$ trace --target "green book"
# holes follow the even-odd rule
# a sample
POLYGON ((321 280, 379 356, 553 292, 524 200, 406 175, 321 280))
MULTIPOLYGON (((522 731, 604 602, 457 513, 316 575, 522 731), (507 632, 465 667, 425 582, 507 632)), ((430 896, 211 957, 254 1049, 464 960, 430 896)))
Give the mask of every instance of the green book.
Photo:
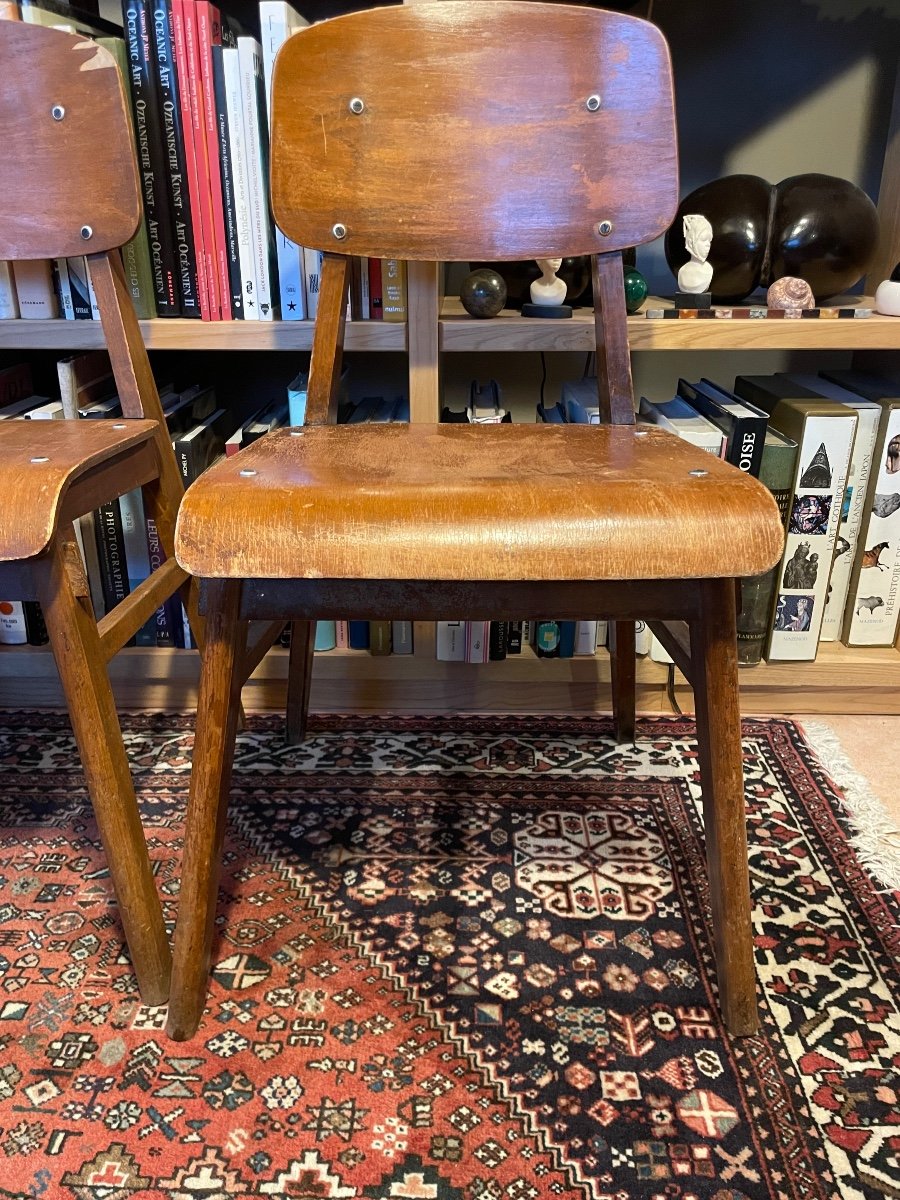
MULTIPOLYGON (((772 613, 780 563, 762 575, 745 578, 741 583, 741 609, 737 622, 738 658, 740 665, 755 665, 761 661, 764 646, 772 621, 772 613)), ((787 530, 792 487, 795 476, 798 447, 796 441, 769 427, 766 432, 760 467, 759 479, 771 492, 777 503, 785 530, 787 530)))

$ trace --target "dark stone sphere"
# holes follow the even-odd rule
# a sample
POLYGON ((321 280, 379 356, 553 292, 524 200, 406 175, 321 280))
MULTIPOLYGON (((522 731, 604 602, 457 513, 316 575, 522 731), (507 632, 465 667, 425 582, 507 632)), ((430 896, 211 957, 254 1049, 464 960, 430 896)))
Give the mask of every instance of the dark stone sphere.
POLYGON ((495 269, 483 268, 470 272, 463 281, 460 290, 460 299, 467 312, 472 316, 478 318, 486 318, 495 317, 504 307, 507 297, 507 286, 501 275, 495 269))
POLYGON ((878 237, 878 212, 868 195, 850 181, 814 172, 790 177, 773 186, 756 175, 729 175, 701 186, 683 200, 665 237, 665 255, 673 275, 690 258, 684 244, 682 217, 690 212, 705 215, 714 232, 708 260, 713 269, 711 291, 715 303, 737 303, 759 287, 765 288, 784 275, 800 278, 809 284, 818 302, 847 290, 864 275, 875 251, 878 237))

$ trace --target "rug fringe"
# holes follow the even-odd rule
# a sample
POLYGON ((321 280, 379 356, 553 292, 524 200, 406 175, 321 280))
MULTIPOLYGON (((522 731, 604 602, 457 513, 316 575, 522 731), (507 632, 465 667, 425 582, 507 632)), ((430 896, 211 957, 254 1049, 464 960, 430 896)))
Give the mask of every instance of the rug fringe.
POLYGON ((835 732, 827 725, 813 721, 797 725, 807 743, 826 772, 838 787, 841 800, 856 829, 851 842, 861 862, 887 891, 900 891, 900 830, 881 803, 873 794, 869 781, 855 769, 835 732))

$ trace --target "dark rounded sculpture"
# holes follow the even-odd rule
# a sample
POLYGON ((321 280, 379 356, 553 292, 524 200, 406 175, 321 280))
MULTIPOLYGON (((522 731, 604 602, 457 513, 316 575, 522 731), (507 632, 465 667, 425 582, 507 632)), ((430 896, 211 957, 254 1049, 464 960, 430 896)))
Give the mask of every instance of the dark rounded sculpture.
POLYGON ((477 318, 489 318, 497 316, 505 305, 507 298, 507 286, 502 276, 493 268, 483 268, 472 271, 463 281, 460 290, 460 298, 463 306, 470 315, 477 318))
POLYGON ((644 276, 634 268, 625 272, 624 281, 626 308, 627 313, 631 314, 637 312, 648 295, 648 285, 644 276))
POLYGON ((846 290, 864 274, 875 251, 878 238, 878 212, 868 195, 850 181, 818 173, 793 176, 773 186, 757 175, 732 175, 709 182, 685 197, 665 238, 665 257, 674 275, 689 258, 683 239, 682 216, 699 212, 709 220, 714 231, 708 260, 713 269, 711 292, 716 303, 735 303, 786 275, 806 280, 818 302, 846 290))

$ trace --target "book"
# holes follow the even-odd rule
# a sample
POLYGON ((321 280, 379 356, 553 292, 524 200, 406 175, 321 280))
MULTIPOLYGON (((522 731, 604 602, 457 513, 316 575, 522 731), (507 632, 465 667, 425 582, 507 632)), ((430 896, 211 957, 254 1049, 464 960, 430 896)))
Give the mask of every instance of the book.
POLYGON ((303 270, 307 309, 307 315, 309 319, 315 319, 317 315, 321 282, 322 260, 322 252, 313 248, 303 247, 303 270))
POLYGON ((19 309, 12 264, 7 261, 0 261, 0 320, 15 319, 19 317, 19 309))
POLYGON ((542 621, 537 623, 535 637, 535 652, 537 656, 542 658, 559 657, 560 623, 556 621, 542 621))
POLYGON ((382 274, 382 319, 386 321, 405 322, 407 317, 407 271, 405 261, 394 259, 381 260, 382 274))
POLYGON ((686 441, 721 458, 726 445, 726 437, 722 430, 679 396, 663 401, 652 401, 642 396, 639 403, 639 418, 674 433, 686 441))
POLYGON ((180 295, 176 282, 177 273, 173 213, 167 181, 166 151, 164 146, 160 91, 156 75, 151 0, 128 0, 123 5, 126 56, 128 65, 127 79, 138 160, 149 252, 153 302, 158 316, 169 317, 181 315, 180 295))
POLYGON ((87 262, 85 256, 77 256, 65 260, 67 276, 73 310, 73 320, 93 320, 93 313, 91 298, 91 289, 89 284, 87 262))
MULTIPOLYGON (((760 663, 773 618, 773 608, 780 563, 762 575, 741 579, 741 604, 737 619, 738 663, 746 666, 760 663)), ((791 494, 795 473, 798 449, 796 441, 769 427, 766 432, 759 478, 776 500, 785 530, 787 529, 791 494)))
POLYGON ((74 320, 73 301, 66 258, 58 258, 53 261, 53 266, 59 311, 62 317, 67 320, 74 320))
POLYGON ((23 603, 19 601, 0 600, 0 644, 13 645, 24 645, 28 643, 28 636, 23 603))
POLYGON ((369 650, 370 654, 379 656, 390 655, 392 646, 392 621, 379 619, 369 621, 369 650))
POLYGON ((184 186, 189 197, 196 265, 197 297, 202 320, 219 319, 217 280, 214 261, 211 201, 205 155, 205 141, 200 113, 199 57, 196 44, 197 32, 193 0, 171 0, 171 21, 175 70, 177 76, 184 161, 184 186))
POLYGON ((570 658, 574 656, 577 630, 577 622, 574 620, 564 620, 559 622, 559 657, 564 658, 570 658))
POLYGON ((413 622, 408 620, 393 620, 391 624, 391 633, 392 653, 396 655, 410 655, 414 653, 413 630, 413 622))
POLYGON ((259 316, 257 297, 258 286, 251 214, 249 149, 244 129, 244 115, 238 47, 222 47, 222 57, 228 124, 228 139, 230 144, 235 228, 239 265, 242 318, 257 320, 259 316))
POLYGON ((280 314, 280 302, 269 203, 268 174, 268 142, 261 49, 259 42, 249 37, 238 37, 237 42, 246 152, 248 169, 250 230, 255 272, 257 319, 270 321, 280 314))
POLYGON ((336 622, 333 620, 317 620, 316 625, 314 644, 314 650, 317 652, 329 651, 336 648, 336 622))
POLYGON ((855 556, 852 567, 841 638, 848 645, 882 646, 894 644, 900 616, 900 384, 896 379, 871 375, 853 370, 829 370, 821 372, 824 378, 878 405, 881 411, 855 556))
POLYGON ((447 621, 436 621, 436 659, 443 661, 465 661, 466 655, 466 621, 447 621))
POLYGON ((465 659, 468 663, 481 664, 489 662, 489 641, 490 621, 467 621, 465 635, 465 659))
POLYGON ((597 621, 587 620, 580 620, 576 622, 575 641, 573 652, 574 656, 586 656, 593 657, 596 651, 597 643, 597 621))
POLYGON ((348 644, 350 649, 359 650, 369 650, 369 645, 370 633, 369 622, 365 620, 350 620, 348 623, 348 644))
POLYGON ((488 656, 490 661, 501 661, 506 659, 508 651, 508 635, 509 623, 505 621, 491 620, 489 628, 489 649, 488 656))
POLYGON ((858 414, 852 408, 825 400, 783 376, 746 376, 735 379, 734 393, 768 412, 770 426, 797 442, 798 450, 790 503, 785 551, 777 575, 772 626, 766 646, 767 660, 813 661, 816 655, 858 414))
POLYGON ((231 280, 222 174, 218 103, 216 95, 213 59, 214 48, 222 46, 222 22, 220 10, 207 0, 191 0, 197 27, 197 48, 200 78, 199 104, 212 215, 213 261, 219 304, 219 315, 222 320, 233 319, 233 306, 231 296, 231 280))
POLYGON ((181 104, 181 84, 176 71, 172 0, 149 0, 151 8, 155 73, 158 83, 162 126, 165 170, 162 186, 168 189, 172 215, 176 261, 176 289, 183 317, 197 318, 201 316, 198 257, 194 224, 199 215, 192 212, 186 160, 185 135, 181 104))
POLYGON ((176 436, 173 441, 174 454, 186 488, 198 478, 214 461, 225 453, 225 436, 234 420, 226 408, 219 408, 176 436))
POLYGON ((12 266, 20 317, 24 319, 53 319, 59 315, 58 303, 53 283, 51 266, 49 262, 44 260, 17 260, 12 266))
POLYGON ((834 400, 857 410, 858 421, 838 530, 822 626, 819 641, 833 641, 840 638, 857 547, 882 411, 879 405, 816 375, 788 372, 788 377, 794 382, 825 398, 834 400))
POLYGON ((368 263, 369 293, 370 311, 370 319, 378 320, 383 319, 382 265, 379 259, 369 258, 368 263))
MULTIPOLYGON (((272 114, 271 102, 272 74, 275 57, 282 44, 308 22, 290 5, 281 0, 260 0, 259 8, 267 122, 270 131, 272 114)), ((302 257, 302 248, 288 238, 274 224, 281 313, 282 320, 299 320, 306 318, 306 297, 302 257)))
POLYGON ((764 411, 706 379, 691 383, 684 379, 678 379, 677 394, 698 412, 714 424, 726 435, 724 459, 749 474, 758 477, 768 417, 764 411))
POLYGON ((232 319, 241 319, 245 316, 238 234, 234 171, 228 111, 228 96, 225 71, 224 48, 221 43, 211 46, 211 60, 215 131, 222 209, 222 251, 224 258, 224 269, 227 275, 227 287, 223 282, 223 296, 230 298, 230 311, 232 319))

